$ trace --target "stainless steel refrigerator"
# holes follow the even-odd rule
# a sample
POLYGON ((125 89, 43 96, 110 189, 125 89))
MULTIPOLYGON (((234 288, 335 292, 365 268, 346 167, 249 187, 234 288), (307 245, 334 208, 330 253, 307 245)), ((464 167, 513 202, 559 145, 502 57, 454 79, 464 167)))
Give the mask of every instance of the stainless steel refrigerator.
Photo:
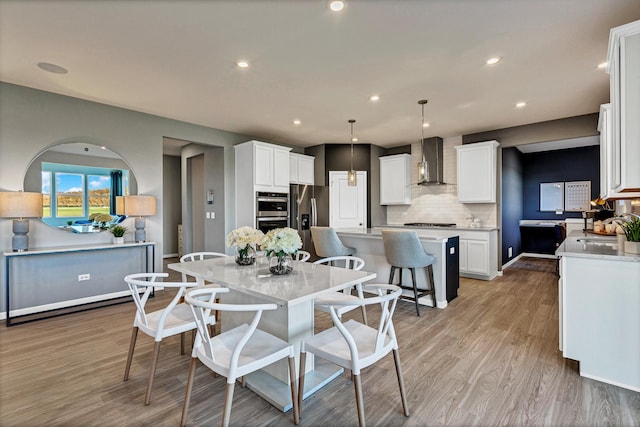
POLYGON ((290 213, 290 227, 299 231, 303 244, 302 250, 308 251, 311 255, 311 261, 318 259, 318 257, 313 246, 310 230, 310 226, 329 226, 329 187, 297 184, 291 184, 289 194, 290 200, 289 205, 290 213))

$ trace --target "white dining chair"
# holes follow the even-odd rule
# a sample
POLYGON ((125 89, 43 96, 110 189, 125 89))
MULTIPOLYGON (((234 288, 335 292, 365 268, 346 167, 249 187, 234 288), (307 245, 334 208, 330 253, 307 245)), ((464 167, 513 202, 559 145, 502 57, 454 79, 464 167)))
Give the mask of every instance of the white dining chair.
MULTIPOLYGON (((330 309, 325 300, 331 300, 340 299, 346 301, 358 300, 364 298, 362 284, 358 283, 341 291, 324 296, 316 297, 314 301, 314 306, 316 310, 328 313, 330 313, 330 309), (355 286, 357 295, 352 295, 352 291, 355 286)), ((334 256, 315 261, 314 264, 322 264, 345 268, 360 271, 365 266, 365 261, 361 258, 353 256, 334 256)), ((363 321, 365 325, 368 323, 366 309, 364 305, 345 305, 336 308, 339 318, 343 314, 356 308, 360 307, 362 312, 363 321)))
POLYGON ((306 361, 306 355, 309 353, 352 371, 359 425, 365 427, 364 407, 361 380, 361 370, 375 363, 392 351, 394 359, 404 415, 409 416, 406 392, 401 367, 397 341, 392 320, 398 298, 402 291, 398 286, 377 284, 365 286, 365 290, 375 292, 377 296, 356 300, 346 301, 342 299, 331 301, 327 300, 334 326, 315 335, 301 343, 299 389, 298 394, 300 414, 302 418, 302 394, 304 389, 306 361), (338 309, 346 305, 370 305, 379 304, 381 308, 380 321, 376 328, 365 325, 352 319, 343 324, 338 313, 338 309))
MULTIPOLYGON (((201 252, 194 252, 186 254, 180 257, 180 262, 188 262, 207 259, 213 258, 224 257, 230 256, 223 253, 207 251, 201 252)), ((184 273, 182 273, 182 279, 184 282, 188 281, 188 276, 184 273)))
POLYGON ((284 358, 288 358, 291 393, 294 423, 299 424, 299 414, 296 383, 294 346, 257 328, 263 311, 277 309, 277 304, 223 304, 213 302, 218 294, 229 292, 229 288, 213 288, 208 287, 193 289, 186 293, 185 300, 190 306, 198 328, 198 333, 192 353, 187 382, 181 421, 181 426, 185 427, 195 374, 198 359, 214 372, 227 378, 221 426, 229 426, 233 395, 236 380, 284 358), (251 323, 241 325, 215 336, 210 335, 206 323, 213 310, 232 312, 255 312, 251 323))
MULTIPOLYGON (((138 273, 127 275, 124 280, 128 285, 136 306, 136 311, 123 381, 128 380, 138 332, 140 330, 144 333, 154 338, 155 343, 149 371, 149 375, 145 397, 145 405, 149 405, 151 398, 151 392, 162 340, 167 337, 185 333, 197 327, 188 304, 179 303, 186 288, 198 286, 195 282, 156 282, 158 278, 168 277, 168 273, 138 273), (161 286, 166 289, 173 288, 177 290, 176 295, 165 308, 155 311, 147 311, 146 304, 154 286, 161 286)), ((206 322, 210 325, 215 325, 215 317, 210 316, 206 322)), ((184 340, 182 340, 181 353, 184 354, 184 340)))
POLYGON ((309 252, 302 250, 298 250, 297 254, 296 255, 296 261, 301 262, 306 262, 310 259, 311 255, 309 252))

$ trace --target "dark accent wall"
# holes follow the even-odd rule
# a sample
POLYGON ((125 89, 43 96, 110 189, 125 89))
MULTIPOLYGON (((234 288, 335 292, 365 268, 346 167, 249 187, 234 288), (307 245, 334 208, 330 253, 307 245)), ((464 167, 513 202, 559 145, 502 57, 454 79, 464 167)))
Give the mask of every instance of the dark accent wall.
POLYGON ((504 264, 521 253, 521 240, 519 226, 519 221, 524 218, 523 213, 523 154, 516 148, 507 148, 502 150, 502 208, 502 264, 504 264), (508 256, 508 248, 513 247, 511 257, 508 256))
MULTIPOLYGON (((542 182, 558 182, 591 180, 591 200, 599 195, 600 173, 600 146, 590 146, 578 148, 523 154, 523 219, 557 220, 567 218, 581 218, 581 212, 564 212, 560 216, 552 212, 540 212, 539 207, 540 200, 539 187, 542 182)), ((504 199, 503 204, 508 203, 504 199)))
POLYGON ((178 233, 177 226, 182 223, 181 198, 181 158, 177 156, 163 155, 163 208, 163 236, 164 238, 163 255, 178 254, 178 233))

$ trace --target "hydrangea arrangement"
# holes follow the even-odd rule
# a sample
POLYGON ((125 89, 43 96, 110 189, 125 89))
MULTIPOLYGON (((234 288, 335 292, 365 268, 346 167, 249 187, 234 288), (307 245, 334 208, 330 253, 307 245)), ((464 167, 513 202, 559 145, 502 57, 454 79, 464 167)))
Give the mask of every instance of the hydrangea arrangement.
POLYGON ((281 228, 273 229, 267 232, 261 242, 261 246, 266 252, 266 256, 274 255, 280 257, 287 255, 294 255, 302 246, 302 241, 297 231, 291 228, 285 227, 287 228, 281 228))
POLYGON ((229 247, 236 247, 240 256, 246 257, 254 245, 261 243, 264 236, 262 231, 246 226, 245 226, 232 230, 226 237, 226 245, 229 247))

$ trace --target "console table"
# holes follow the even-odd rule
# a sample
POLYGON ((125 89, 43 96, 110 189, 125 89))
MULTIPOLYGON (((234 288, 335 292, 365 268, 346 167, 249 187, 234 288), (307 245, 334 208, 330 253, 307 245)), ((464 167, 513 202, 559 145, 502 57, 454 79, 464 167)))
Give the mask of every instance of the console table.
POLYGON ((5 291, 6 325, 9 326, 51 316, 53 310, 57 315, 92 308, 86 305, 129 296, 129 290, 123 279, 127 274, 153 271, 155 263, 155 242, 143 242, 139 243, 78 245, 42 248, 35 248, 22 252, 4 251, 3 255, 5 259, 5 291), (12 317, 22 317, 22 321, 12 321, 12 317), (37 312, 43 315, 33 317, 37 312), (64 308, 64 313, 59 312, 64 308))

